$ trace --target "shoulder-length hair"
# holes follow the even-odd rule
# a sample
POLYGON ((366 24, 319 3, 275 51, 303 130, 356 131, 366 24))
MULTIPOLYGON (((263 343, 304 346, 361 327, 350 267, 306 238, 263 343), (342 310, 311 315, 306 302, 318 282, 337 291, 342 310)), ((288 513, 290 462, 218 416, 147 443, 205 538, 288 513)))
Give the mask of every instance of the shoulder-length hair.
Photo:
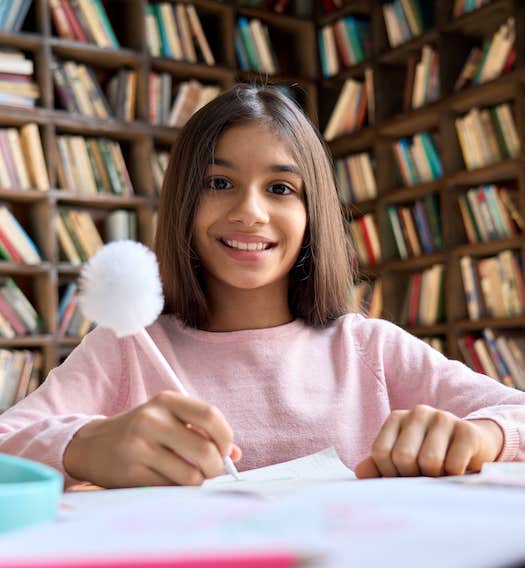
POLYGON ((155 245, 165 297, 164 313, 174 313, 184 324, 198 328, 205 328, 208 322, 208 310, 204 284, 198 258, 192 243, 193 228, 206 170, 213 157, 219 137, 229 128, 250 122, 267 123, 287 143, 301 173, 304 185, 308 222, 301 251, 289 277, 289 304, 292 315, 313 326, 325 326, 351 309, 351 293, 353 284, 351 247, 337 195, 332 162, 326 147, 316 129, 295 103, 275 88, 238 84, 209 103, 193 115, 182 129, 172 150, 159 202, 155 245))

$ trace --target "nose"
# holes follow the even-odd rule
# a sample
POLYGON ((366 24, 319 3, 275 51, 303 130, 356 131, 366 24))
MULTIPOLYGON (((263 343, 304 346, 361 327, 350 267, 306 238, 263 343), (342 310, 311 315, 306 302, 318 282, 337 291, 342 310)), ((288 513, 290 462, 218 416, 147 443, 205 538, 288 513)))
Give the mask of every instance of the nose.
POLYGON ((259 188, 252 187, 242 191, 238 192, 229 212, 229 221, 234 222, 241 223, 248 226, 269 222, 269 214, 264 197, 260 192, 259 188))

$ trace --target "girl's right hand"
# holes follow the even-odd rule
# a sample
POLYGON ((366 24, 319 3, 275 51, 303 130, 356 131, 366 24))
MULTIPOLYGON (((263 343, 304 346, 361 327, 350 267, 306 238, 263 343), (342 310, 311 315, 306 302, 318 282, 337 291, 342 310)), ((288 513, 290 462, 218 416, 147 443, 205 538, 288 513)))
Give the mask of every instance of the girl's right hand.
POLYGON ((233 432, 222 413, 211 404, 184 396, 172 389, 160 393, 144 404, 124 413, 109 418, 93 421, 78 430, 65 450, 63 460, 65 470, 71 477, 107 488, 160 485, 201 485, 204 480, 224 473, 223 456, 230 456, 234 462, 241 458, 241 449, 233 443, 233 432))

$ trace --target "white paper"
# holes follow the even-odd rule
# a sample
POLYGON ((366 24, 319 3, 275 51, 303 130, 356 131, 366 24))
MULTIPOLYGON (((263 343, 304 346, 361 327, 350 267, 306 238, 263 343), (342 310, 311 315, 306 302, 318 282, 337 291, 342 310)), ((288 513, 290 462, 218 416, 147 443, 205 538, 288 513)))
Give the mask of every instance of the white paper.
MULTIPOLYGON (((36 567, 47 559, 142 558, 189 553, 207 555, 222 551, 227 553, 258 550, 292 550, 300 557, 314 557, 320 559, 314 566, 325 568, 367 567, 412 568, 491 568, 513 565, 525 559, 525 492, 513 489, 463 485, 427 478, 397 478, 368 480, 319 482, 275 499, 256 499, 242 494, 216 493, 198 488, 166 487, 85 492, 64 494, 60 516, 56 522, 0 536, 0 567, 5 560, 33 559, 36 567)), ((325 455, 306 459, 314 478, 317 465, 327 464, 325 455)), ((288 464, 282 464, 279 474, 305 476, 305 467, 298 472, 288 464)), ((259 489, 266 483, 259 479, 259 489)))
POLYGON ((336 481, 355 480, 355 474, 342 463, 337 454, 336 450, 332 447, 314 454, 286 462, 281 463, 240 473, 240 479, 237 480, 230 475, 225 475, 205 481, 202 488, 207 491, 243 492, 264 496, 269 496, 302 490, 316 484, 336 481))

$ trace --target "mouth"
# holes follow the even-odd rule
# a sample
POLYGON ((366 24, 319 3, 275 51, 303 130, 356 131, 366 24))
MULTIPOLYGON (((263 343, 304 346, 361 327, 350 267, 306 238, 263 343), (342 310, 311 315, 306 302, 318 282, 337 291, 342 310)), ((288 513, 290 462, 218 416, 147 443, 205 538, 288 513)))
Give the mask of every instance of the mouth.
POLYGON ((277 243, 265 242, 245 242, 220 238, 219 237, 219 242, 230 249, 234 250, 250 252, 258 252, 267 250, 275 247, 277 243))

